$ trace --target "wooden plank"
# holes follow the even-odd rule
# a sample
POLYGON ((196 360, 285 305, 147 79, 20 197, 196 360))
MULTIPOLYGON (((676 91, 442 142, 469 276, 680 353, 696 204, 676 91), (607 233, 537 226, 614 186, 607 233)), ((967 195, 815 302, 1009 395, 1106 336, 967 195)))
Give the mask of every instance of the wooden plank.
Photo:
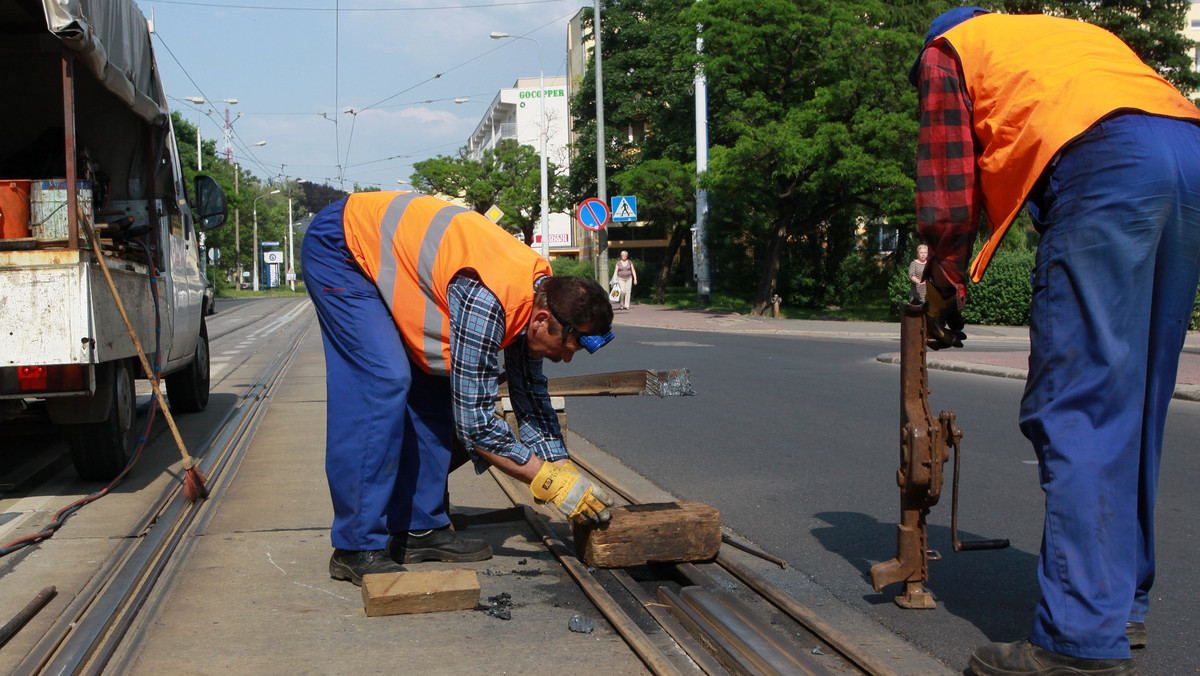
POLYGON ((476 572, 470 568, 444 571, 410 571, 393 573, 371 574, 363 576, 362 593, 366 615, 371 617, 412 613, 421 613, 472 609, 479 604, 480 587, 476 572))
POLYGON ((610 508, 613 519, 602 527, 592 528, 574 525, 574 537, 578 556, 589 566, 607 568, 633 566, 653 562, 681 562, 709 560, 716 556, 721 546, 721 525, 719 511, 706 504, 695 502, 674 502, 619 506, 610 508))
MULTIPOLYGON (((558 397, 577 396, 623 396, 627 395, 682 396, 695 394, 690 385, 690 371, 686 368, 663 371, 651 369, 592 374, 555 378, 548 381, 549 395, 558 397)), ((498 390, 497 399, 503 399, 509 395, 508 384, 501 384, 498 390)))
MULTIPOLYGON (((620 372, 593 374, 555 378, 548 381, 548 388, 550 396, 564 396, 637 395, 645 392, 647 381, 647 370, 632 370, 620 372)), ((497 397, 508 397, 508 384, 502 384, 499 389, 497 397)))

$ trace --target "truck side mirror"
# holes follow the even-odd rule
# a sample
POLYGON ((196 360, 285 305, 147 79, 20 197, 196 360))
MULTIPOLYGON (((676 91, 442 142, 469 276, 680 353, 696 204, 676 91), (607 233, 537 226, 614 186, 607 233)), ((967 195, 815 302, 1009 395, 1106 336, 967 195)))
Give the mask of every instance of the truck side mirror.
POLYGON ((222 188, 213 177, 205 175, 197 175, 194 181, 197 207, 196 211, 197 225, 197 230, 202 232, 214 229, 224 223, 227 218, 227 200, 222 188))

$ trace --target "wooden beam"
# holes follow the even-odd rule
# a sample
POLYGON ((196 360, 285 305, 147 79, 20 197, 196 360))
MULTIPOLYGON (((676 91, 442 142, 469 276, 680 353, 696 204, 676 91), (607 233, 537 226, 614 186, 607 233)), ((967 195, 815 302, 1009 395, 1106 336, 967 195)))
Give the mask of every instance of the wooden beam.
POLYGON ((695 502, 672 502, 621 506, 609 508, 613 519, 602 527, 594 528, 578 525, 574 525, 574 536, 578 557, 590 566, 604 568, 625 567, 654 562, 684 562, 709 560, 716 556, 721 546, 721 525, 719 511, 706 504, 695 502))
POLYGON ((413 613, 421 613, 472 609, 479 604, 480 588, 476 572, 470 568, 445 571, 413 571, 364 575, 361 589, 365 612, 368 617, 413 613))
MULTIPOLYGON (((694 393, 690 386, 690 373, 688 369, 678 369, 666 371, 645 369, 555 378, 548 381, 548 388, 550 396, 619 396, 649 394, 660 396, 676 396, 694 393)), ((497 397, 502 398, 509 395, 508 384, 501 384, 497 397)))

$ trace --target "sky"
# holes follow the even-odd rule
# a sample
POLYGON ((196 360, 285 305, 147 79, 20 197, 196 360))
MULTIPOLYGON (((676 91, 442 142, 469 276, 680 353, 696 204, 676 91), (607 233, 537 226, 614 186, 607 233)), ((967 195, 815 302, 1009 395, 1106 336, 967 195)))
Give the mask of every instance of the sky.
POLYGON ((229 106, 233 159, 260 179, 299 178, 351 191, 354 185, 407 190, 413 163, 439 155, 454 155, 464 145, 500 89, 511 87, 519 77, 537 77, 540 64, 546 77, 566 74, 567 23, 589 0, 569 0, 136 0, 136 4, 155 25, 154 50, 171 108, 200 129, 205 140, 216 139, 219 156, 224 153, 225 98, 238 100, 229 106), (494 30, 538 41, 489 38, 494 30), (185 101, 186 96, 206 99, 201 106, 185 101), (471 100, 457 105, 456 97, 471 100))

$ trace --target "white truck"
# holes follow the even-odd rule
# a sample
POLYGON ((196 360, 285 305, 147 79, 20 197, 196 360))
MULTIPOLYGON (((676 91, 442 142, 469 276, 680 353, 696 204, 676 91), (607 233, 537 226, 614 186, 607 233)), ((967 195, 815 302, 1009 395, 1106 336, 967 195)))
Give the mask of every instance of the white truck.
POLYGON ((0 5, 0 132, 0 444, 23 431, 59 431, 66 437, 74 465, 83 480, 109 480, 124 469, 137 436, 135 379, 144 377, 133 343, 99 265, 107 266, 150 363, 161 368, 173 413, 204 410, 209 398, 209 357, 198 233, 220 226, 226 218, 226 197, 214 178, 197 176, 193 202, 188 199, 164 93, 152 53, 150 25, 132 0, 5 0, 0 5), (84 223, 93 223, 101 240, 101 253, 93 249, 84 223))

